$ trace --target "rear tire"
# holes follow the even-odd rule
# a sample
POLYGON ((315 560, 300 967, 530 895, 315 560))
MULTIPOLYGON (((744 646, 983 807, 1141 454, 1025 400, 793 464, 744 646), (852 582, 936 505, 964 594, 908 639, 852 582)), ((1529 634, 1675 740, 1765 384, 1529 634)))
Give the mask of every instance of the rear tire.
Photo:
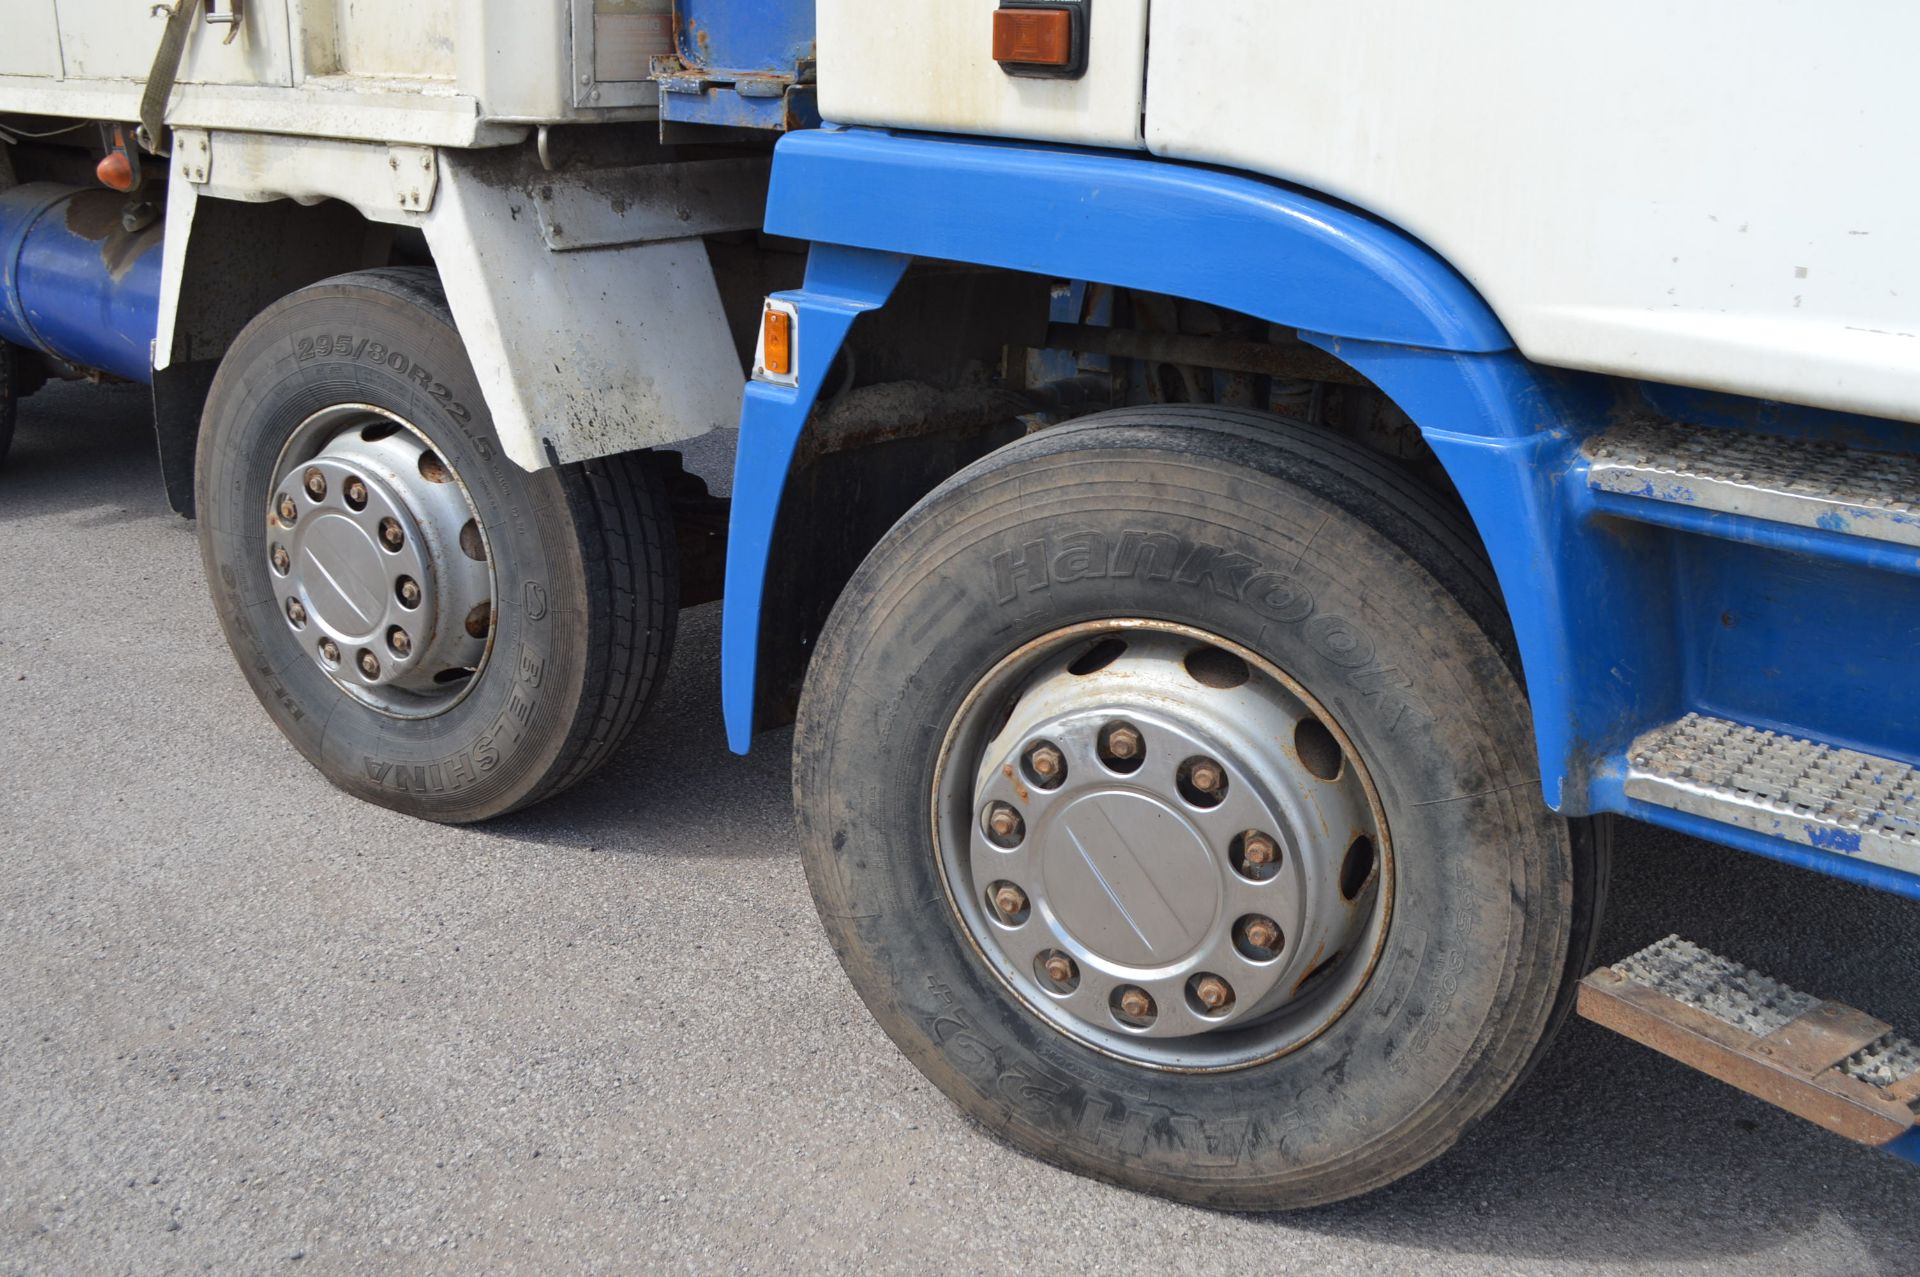
MULTIPOLYGON (((1445 505, 1386 462, 1324 434, 1257 413, 1170 407, 1099 414, 1022 440, 955 476, 916 507, 874 550, 835 606, 810 667, 794 743, 796 804, 808 878, 831 941, 864 1002, 907 1057, 969 1114, 1018 1148, 1089 1176, 1207 1206, 1243 1210, 1304 1207, 1367 1192, 1435 1159, 1496 1104, 1527 1068, 1560 1008, 1573 947, 1589 938, 1599 896, 1593 839, 1577 838, 1540 800, 1529 716, 1495 586, 1469 530, 1445 505), (1051 918, 1035 891, 1055 874, 1037 845, 1017 914, 994 922, 955 888, 969 884, 941 846, 971 835, 972 808, 948 812, 943 768, 976 766, 999 804, 1026 808, 1017 837, 1040 839, 1048 814, 1024 785, 998 782, 998 744, 968 755, 963 727, 976 689, 1017 652, 1116 617, 1203 633, 1278 670, 1327 716, 1373 784, 1391 848, 1377 952, 1350 998, 1305 1039, 1217 1054, 1204 1069, 1164 1062, 1103 1024, 1080 1031, 996 953, 1015 934, 1051 918)), ((1075 953, 1077 981, 1109 956, 1063 923, 1042 940, 1075 953)), ((1053 695, 1050 684, 1018 690, 1006 705, 1018 749, 1025 706, 1053 695)), ((1176 773, 1151 780, 1155 729, 1147 727, 1146 768, 1123 784, 1172 787, 1176 773)), ((1124 882, 1099 880, 1130 927, 1124 882)), ((1257 967, 1220 968, 1237 987, 1251 987, 1257 967)), ((1116 835, 1150 858, 1172 844, 1116 835)), ((1235 1032, 1267 1033, 1286 1008, 1235 1032)), ((1166 891, 1148 905, 1178 911, 1182 900, 1166 891)), ((1193 704, 1218 684, 1194 674, 1193 704)), ((1205 1031, 1166 1042, 1209 1048, 1205 1031)), ((1269 759, 1307 761, 1296 743, 1269 759)), ((1222 862, 1242 854, 1221 843, 1208 848, 1222 862)), ((1169 787, 1167 811, 1191 814, 1169 787)), ((1067 667, 1078 677, 1111 655, 1067 667)))
POLYGON ((240 334, 220 366, 209 396, 198 443, 196 494, 203 560, 219 617, 244 674, 277 726, 335 786, 366 800, 430 820, 454 823, 484 820, 547 798, 579 780, 607 759, 640 718, 666 668, 677 617, 676 553, 663 483, 652 458, 637 453, 527 473, 504 455, 436 277, 422 269, 387 269, 345 275, 296 292, 270 306, 240 334), (387 501, 405 555, 362 546, 351 526, 387 501), (324 519, 352 542, 298 541, 324 519), (301 464, 323 473, 320 501, 301 490, 301 464), (373 657, 383 684, 356 672, 356 652, 373 657), (388 645, 393 618, 407 628, 404 653, 388 645), (290 500, 295 520, 278 523, 277 502, 290 500), (362 637, 344 633, 388 608, 362 637), (364 470, 358 509, 343 506, 364 470), (392 601, 411 583, 413 608, 392 601), (290 569, 274 556, 291 546, 290 569))

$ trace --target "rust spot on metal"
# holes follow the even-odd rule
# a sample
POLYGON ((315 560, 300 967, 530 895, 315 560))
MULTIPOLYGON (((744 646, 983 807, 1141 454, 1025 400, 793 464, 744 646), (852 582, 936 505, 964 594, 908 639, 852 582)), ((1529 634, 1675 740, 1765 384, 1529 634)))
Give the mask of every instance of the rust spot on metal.
POLYGON ((1013 785, 1017 796, 1022 803, 1030 802, 1031 797, 1030 792, 1012 764, 1008 763, 1002 766, 1003 774, 1013 785))

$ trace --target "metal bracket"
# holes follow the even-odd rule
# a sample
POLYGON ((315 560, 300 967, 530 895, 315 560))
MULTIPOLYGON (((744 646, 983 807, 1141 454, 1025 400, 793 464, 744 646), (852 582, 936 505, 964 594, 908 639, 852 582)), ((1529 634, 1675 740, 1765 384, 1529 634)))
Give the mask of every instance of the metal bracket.
POLYGON ((216 11, 219 0, 206 0, 205 22, 210 25, 225 25, 229 29, 221 42, 224 45, 232 44, 243 28, 245 13, 245 0, 228 0, 228 12, 222 15, 216 11))
POLYGON ((174 129, 171 155, 176 162, 178 174, 191 183, 204 186, 209 180, 211 172, 210 134, 206 131, 195 129, 174 129))
POLYGON ((438 184, 438 165, 434 147, 392 146, 388 148, 388 165, 394 176, 394 196, 399 209, 411 212, 426 212, 432 208, 438 184))

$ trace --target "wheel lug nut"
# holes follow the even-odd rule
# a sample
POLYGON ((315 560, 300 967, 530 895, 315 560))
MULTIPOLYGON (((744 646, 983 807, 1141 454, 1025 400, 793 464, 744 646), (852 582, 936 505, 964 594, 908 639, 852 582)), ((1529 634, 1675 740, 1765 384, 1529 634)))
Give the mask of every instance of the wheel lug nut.
POLYGON ((392 550, 397 550, 401 548, 404 542, 404 534, 397 520, 389 516, 380 520, 379 531, 382 542, 386 547, 392 550))
POLYGON ((1137 1020, 1144 1020, 1154 1015, 1154 1003, 1150 995, 1144 990, 1137 987, 1127 986, 1120 991, 1118 998, 1118 1008, 1125 1016, 1137 1020))
POLYGON ((1244 860, 1250 865, 1264 866, 1274 863, 1278 855, 1278 846, 1269 835, 1255 831, 1250 831, 1244 836, 1243 845, 1244 860))
POLYGON ((290 558, 287 551, 283 546, 277 544, 272 547, 270 554, 270 559, 275 570, 283 574, 290 570, 290 558))
POLYGON ((1107 738, 1107 752, 1114 758, 1125 760, 1133 759, 1139 755, 1142 744, 1141 734, 1135 729, 1128 726, 1120 726, 1110 729, 1107 738))
POLYGON ((316 502, 325 499, 327 489, 327 483, 324 475, 318 468, 310 468, 304 474, 304 485, 307 492, 316 502))
POLYGON ((1063 954, 1056 953, 1045 959, 1044 968, 1046 975, 1057 984, 1069 984, 1075 980, 1077 973, 1076 966, 1072 959, 1063 954))
POLYGON ((1033 775, 1043 782, 1050 782, 1061 776, 1065 767, 1065 759, 1061 751, 1051 744, 1042 744, 1035 747, 1028 755, 1028 765, 1033 775))
POLYGON ((993 896, 994 907, 1004 918, 1011 919, 1021 914, 1027 909, 1028 900, 1024 892, 1018 887, 1012 884, 1003 884, 995 889, 993 896))
POLYGON ((307 612, 302 602, 297 598, 290 598, 286 605, 286 614, 290 622, 297 627, 305 625, 307 618, 307 612))
POLYGON ((370 651, 363 651, 358 654, 357 662, 360 672, 369 679, 378 679, 380 672, 380 665, 376 656, 370 651))
POLYGON ((421 598, 421 591, 419 585, 410 577, 400 577, 397 583, 397 596, 402 604, 409 607, 417 606, 421 598))
POLYGON ((343 488, 343 494, 348 504, 356 510, 364 507, 368 498, 367 490, 363 481, 355 477, 348 479, 343 488))
POLYGON ((291 524, 298 518, 298 508, 292 497, 287 494, 282 494, 279 498, 277 507, 279 516, 284 523, 291 524))
POLYGON ((1231 1004, 1234 995, 1229 985, 1216 975, 1203 975, 1194 982, 1193 995, 1207 1011, 1219 1011, 1231 1004))
POLYGON ((322 639, 319 644, 319 651, 323 659, 330 664, 337 664, 340 656, 338 648, 334 641, 330 639, 322 639))
POLYGON ((397 656, 405 657, 411 652, 411 638, 403 628, 395 627, 389 631, 388 640, 389 646, 397 656))
POLYGON ((1024 833, 1024 823, 1018 811, 1005 802, 994 802, 988 808, 985 822, 988 833, 993 840, 1004 846, 1011 846, 1018 842, 1024 833))
POLYGON ((1254 948, 1265 950, 1275 950, 1279 948, 1281 934, 1278 925, 1270 919, 1258 915, 1249 919, 1245 924, 1243 934, 1247 943, 1254 948))
POLYGON ((1219 764, 1210 759, 1203 759, 1196 760, 1190 767, 1189 778, 1194 787, 1202 791, 1211 792, 1219 790, 1225 781, 1224 773, 1219 764))

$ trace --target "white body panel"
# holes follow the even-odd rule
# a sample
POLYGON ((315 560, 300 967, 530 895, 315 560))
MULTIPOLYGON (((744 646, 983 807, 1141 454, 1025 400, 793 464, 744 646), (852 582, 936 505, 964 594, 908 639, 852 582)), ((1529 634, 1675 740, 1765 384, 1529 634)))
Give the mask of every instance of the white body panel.
POLYGON ((1365 208, 1426 242, 1478 287, 1526 355, 1545 363, 1920 420, 1920 173, 1910 161, 1909 59, 1920 38, 1920 7, 1896 1, 1619 0, 1607 5, 1506 0, 1156 0, 1144 34, 1139 0, 1095 0, 1090 73, 1083 82, 1012 81, 989 60, 989 0, 819 0, 821 105, 828 120, 1125 147, 1136 145, 1131 70, 1145 61, 1145 144, 1153 153, 1277 177, 1365 208))
MULTIPOLYGON (((516 141, 524 124, 653 117, 656 87, 647 79, 648 60, 670 28, 671 0, 409 0, 405 5, 366 0, 247 0, 241 31, 230 44, 223 40, 229 28, 195 20, 166 118, 171 125, 460 146, 516 141)), ((133 121, 165 19, 142 0, 10 0, 0 47, 0 111, 133 121)))
POLYGON ((1091 6, 1088 71, 1076 81, 1008 76, 991 58, 992 15, 998 0, 923 0, 920 4, 886 0, 821 0, 817 6, 820 106, 823 118, 832 122, 1013 136, 1123 147, 1140 146, 1147 0, 1099 0, 1091 6))
POLYGON ((1618 0, 1605 6, 1497 0, 1441 5, 1414 0, 1163 0, 1153 8, 1146 136, 1155 153, 1269 173, 1358 204, 1422 238, 1480 289, 1525 354, 1541 362, 1905 418, 1920 418, 1920 179, 1911 158, 1910 57, 1920 37, 1920 9, 1892 0, 1752 4, 1751 0, 1618 0))

